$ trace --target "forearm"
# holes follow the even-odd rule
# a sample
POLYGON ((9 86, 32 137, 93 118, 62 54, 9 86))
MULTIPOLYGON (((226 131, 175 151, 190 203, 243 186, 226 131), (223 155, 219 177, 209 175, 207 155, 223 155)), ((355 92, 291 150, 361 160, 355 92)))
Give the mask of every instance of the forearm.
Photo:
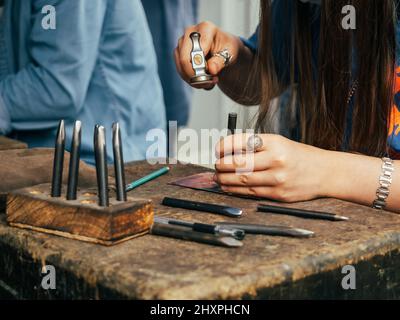
POLYGON ((219 76, 219 80, 218 84, 221 90, 234 101, 240 104, 248 106, 259 104, 261 99, 261 84, 259 80, 259 71, 256 67, 254 62, 255 58, 255 54, 250 49, 245 46, 241 40, 237 38, 239 49, 238 56, 234 64, 223 69, 219 76))
MULTIPOLYGON (((373 202, 376 198, 376 192, 379 186, 379 178, 382 172, 382 159, 340 152, 335 152, 327 151, 325 154, 325 162, 328 164, 325 170, 326 175, 324 179, 327 181, 327 196, 362 204, 368 206, 372 206, 373 202)), ((400 161, 395 161, 395 170, 393 174, 393 181, 390 190, 390 195, 387 201, 387 210, 400 213, 400 161)))

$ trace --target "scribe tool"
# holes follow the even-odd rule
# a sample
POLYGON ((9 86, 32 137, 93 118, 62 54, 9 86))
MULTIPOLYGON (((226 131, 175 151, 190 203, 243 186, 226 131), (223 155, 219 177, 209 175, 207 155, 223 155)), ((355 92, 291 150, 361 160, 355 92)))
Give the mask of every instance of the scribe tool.
POLYGON ((350 218, 330 213, 322 212, 306 210, 296 209, 292 208, 282 207, 267 205, 258 205, 258 211, 268 213, 280 214, 299 217, 302 218, 313 219, 317 219, 333 221, 346 221, 350 218))

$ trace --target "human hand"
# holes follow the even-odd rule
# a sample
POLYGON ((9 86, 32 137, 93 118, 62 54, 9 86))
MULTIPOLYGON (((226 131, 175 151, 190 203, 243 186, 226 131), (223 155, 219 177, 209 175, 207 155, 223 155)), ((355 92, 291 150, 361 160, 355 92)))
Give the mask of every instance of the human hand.
POLYGON ((190 78, 194 76, 194 71, 192 67, 191 58, 192 42, 189 35, 193 32, 197 32, 201 34, 200 42, 202 49, 207 60, 207 69, 209 74, 213 76, 213 84, 200 86, 196 84, 196 88, 211 89, 218 83, 218 76, 225 67, 223 58, 212 55, 226 48, 232 57, 229 66, 235 65, 240 49, 243 44, 239 38, 235 36, 223 31, 211 22, 202 22, 202 23, 187 28, 183 36, 178 40, 178 44, 174 52, 174 57, 177 70, 184 81, 190 84, 190 78))
POLYGON ((227 137, 219 142, 216 147, 217 160, 216 165, 216 172, 214 179, 221 187, 223 191, 235 194, 259 197, 285 202, 292 202, 303 201, 328 196, 331 173, 329 167, 329 151, 298 143, 278 135, 264 134, 259 135, 263 141, 263 148, 256 153, 246 153, 246 145, 249 134, 238 134, 227 137))

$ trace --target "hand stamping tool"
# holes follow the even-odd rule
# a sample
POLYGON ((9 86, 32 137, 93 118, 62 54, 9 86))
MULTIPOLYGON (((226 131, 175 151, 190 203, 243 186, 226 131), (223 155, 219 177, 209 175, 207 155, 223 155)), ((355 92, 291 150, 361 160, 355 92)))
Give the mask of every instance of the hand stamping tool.
POLYGON ((77 198, 78 181, 79 175, 80 154, 81 142, 81 135, 82 125, 80 121, 76 121, 74 127, 72 140, 71 145, 71 151, 69 169, 68 180, 66 200, 76 200, 77 198))
POLYGON ((53 170, 53 174, 51 190, 51 197, 61 197, 62 187, 62 183, 63 169, 64 161, 65 139, 65 124, 63 119, 59 123, 56 140, 55 147, 54 159, 53 170))
POLYGON ((194 72, 195 70, 195 75, 191 78, 190 82, 192 86, 197 87, 202 87, 205 85, 213 85, 213 77, 206 72, 206 62, 205 58, 204 53, 201 47, 200 42, 201 35, 197 31, 190 34, 191 41, 192 39, 192 44, 191 61, 194 72))
POLYGON ((114 166, 116 186, 116 197, 118 201, 127 201, 127 197, 125 189, 126 185, 125 180, 125 173, 123 155, 123 151, 121 137, 120 127, 119 123, 113 123, 112 127, 113 133, 113 146, 114 162, 114 166))

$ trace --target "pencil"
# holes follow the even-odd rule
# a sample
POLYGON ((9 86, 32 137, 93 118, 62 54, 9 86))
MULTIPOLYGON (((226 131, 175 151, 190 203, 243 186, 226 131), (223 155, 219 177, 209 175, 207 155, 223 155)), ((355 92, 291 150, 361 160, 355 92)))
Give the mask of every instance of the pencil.
POLYGON ((262 212, 270 213, 287 215, 299 217, 303 218, 316 219, 326 220, 333 221, 346 221, 350 218, 330 213, 323 212, 304 210, 291 208, 274 206, 268 205, 259 205, 257 211, 262 212))
POLYGON ((161 176, 169 172, 170 168, 168 167, 164 167, 151 173, 131 183, 127 186, 126 187, 126 192, 128 192, 144 184, 161 176))

